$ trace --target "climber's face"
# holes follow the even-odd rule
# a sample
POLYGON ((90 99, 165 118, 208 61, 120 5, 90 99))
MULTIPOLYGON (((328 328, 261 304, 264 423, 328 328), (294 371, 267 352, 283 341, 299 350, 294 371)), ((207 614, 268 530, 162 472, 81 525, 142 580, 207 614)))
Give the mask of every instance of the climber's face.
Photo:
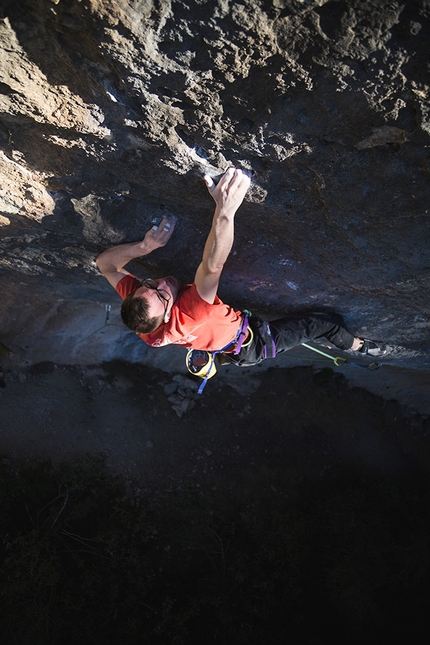
POLYGON ((164 278, 154 279, 148 278, 142 281, 141 286, 134 292, 134 297, 144 297, 147 301, 150 307, 150 316, 156 318, 161 317, 165 318, 170 316, 171 309, 177 297, 179 288, 178 280, 173 276, 162 277, 164 278))

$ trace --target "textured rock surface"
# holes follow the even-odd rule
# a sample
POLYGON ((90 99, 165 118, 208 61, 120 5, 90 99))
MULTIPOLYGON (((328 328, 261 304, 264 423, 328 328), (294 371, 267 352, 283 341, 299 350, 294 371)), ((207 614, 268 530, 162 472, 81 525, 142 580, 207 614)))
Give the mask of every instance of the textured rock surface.
POLYGON ((398 367, 429 369, 429 212, 430 77, 429 66, 430 4, 425 0, 304 0, 178 1, 158 0, 16 0, 0 3, 0 148, 1 340, 26 361, 90 362, 117 357, 163 362, 168 354, 155 358, 134 335, 112 325, 86 341, 82 340, 105 323, 105 304, 112 304, 111 322, 118 324, 119 301, 95 269, 94 256, 110 244, 137 239, 163 214, 174 213, 179 222, 170 245, 133 267, 142 276, 175 272, 183 281, 192 279, 211 220, 213 206, 200 177, 205 171, 217 176, 231 161, 256 171, 252 191, 237 218, 236 243, 222 281, 221 296, 231 303, 273 316, 292 309, 329 308, 343 313, 351 329, 401 346, 390 362, 398 367))

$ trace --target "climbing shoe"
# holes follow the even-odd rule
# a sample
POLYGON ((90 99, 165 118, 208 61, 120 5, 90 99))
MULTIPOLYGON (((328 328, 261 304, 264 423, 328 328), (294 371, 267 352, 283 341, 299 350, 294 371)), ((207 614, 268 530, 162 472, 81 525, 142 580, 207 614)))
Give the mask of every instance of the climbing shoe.
POLYGON ((368 355, 374 357, 380 357, 384 356, 389 353, 389 347, 384 343, 371 340, 367 339, 362 339, 363 343, 362 347, 357 351, 362 354, 368 355))

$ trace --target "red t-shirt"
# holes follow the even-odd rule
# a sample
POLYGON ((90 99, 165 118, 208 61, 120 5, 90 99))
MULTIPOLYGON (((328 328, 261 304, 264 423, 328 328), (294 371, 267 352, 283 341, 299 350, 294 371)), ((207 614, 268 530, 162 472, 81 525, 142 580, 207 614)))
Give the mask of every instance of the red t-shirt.
MULTIPOLYGON (((138 334, 147 344, 156 347, 165 346, 169 344, 179 344, 189 348, 212 351, 221 349, 234 340, 242 321, 240 312, 225 304, 216 295, 214 304, 210 304, 203 300, 198 293, 194 283, 180 288, 175 302, 170 313, 170 320, 166 323, 161 324, 155 331, 149 334, 138 334)), ((133 275, 127 275, 118 282, 116 289, 122 299, 142 285, 133 275)))

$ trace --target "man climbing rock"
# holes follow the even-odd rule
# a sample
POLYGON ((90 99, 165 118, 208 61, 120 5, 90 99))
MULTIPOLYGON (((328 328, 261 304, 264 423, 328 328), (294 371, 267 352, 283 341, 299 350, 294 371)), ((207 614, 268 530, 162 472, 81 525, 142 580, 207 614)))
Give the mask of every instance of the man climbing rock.
POLYGON ((197 350, 220 353, 222 360, 241 366, 253 365, 308 341, 324 338, 341 350, 349 350, 374 357, 385 355, 389 349, 385 344, 356 337, 346 330, 341 316, 327 313, 293 314, 271 322, 266 322, 248 312, 237 311, 219 299, 217 293, 221 273, 233 245, 235 215, 250 185, 251 175, 250 171, 229 167, 217 185, 207 174, 204 178, 208 189, 216 204, 211 229, 204 248, 202 260, 197 269, 193 283, 181 287, 174 276, 140 281, 123 268, 132 259, 148 255, 168 242, 175 228, 175 218, 165 216, 158 227, 154 225, 140 242, 122 244, 104 251, 97 259, 97 265, 102 273, 123 299, 121 314, 124 323, 152 347, 161 347, 173 343, 197 350))

